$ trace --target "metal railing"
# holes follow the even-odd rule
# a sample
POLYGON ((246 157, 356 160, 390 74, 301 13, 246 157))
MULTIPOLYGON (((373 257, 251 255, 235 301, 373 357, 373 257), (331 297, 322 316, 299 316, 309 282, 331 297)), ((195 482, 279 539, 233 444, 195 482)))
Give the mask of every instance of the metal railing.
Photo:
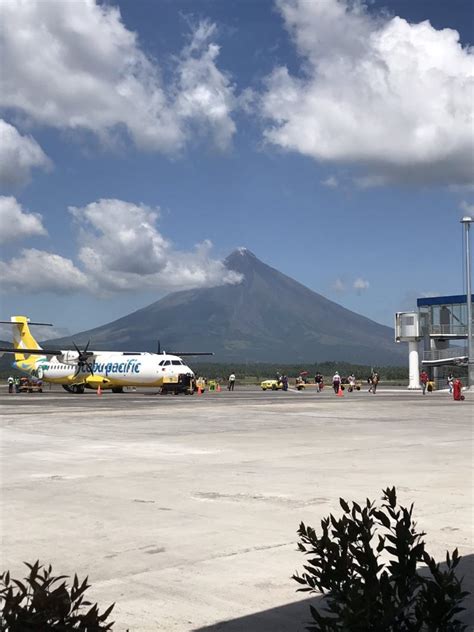
POLYGON ((446 349, 430 350, 424 351, 423 356, 423 360, 428 361, 433 361, 446 359, 453 358, 458 358, 467 357, 468 354, 467 347, 453 346, 446 349))
POLYGON ((451 324, 445 325, 431 325, 428 329, 429 335, 444 335, 463 336, 467 336, 467 325, 451 324))

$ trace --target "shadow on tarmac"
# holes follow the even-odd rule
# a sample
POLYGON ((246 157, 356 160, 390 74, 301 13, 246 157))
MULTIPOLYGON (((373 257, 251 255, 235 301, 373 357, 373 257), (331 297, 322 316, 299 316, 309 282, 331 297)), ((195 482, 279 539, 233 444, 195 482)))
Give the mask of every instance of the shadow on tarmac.
MULTIPOLYGON (((316 596, 311 598, 237 618, 198 628, 194 628, 192 632, 304 632, 312 620, 309 608, 310 605, 317 606, 324 598, 316 596)), ((458 615, 458 619, 469 626, 466 630, 473 630, 472 623, 474 619, 474 554, 462 556, 458 569, 458 577, 464 577, 463 589, 470 593, 461 605, 466 609, 458 615)), ((441 569, 445 568, 445 564, 440 564, 441 569)), ((291 588, 291 579, 289 583, 291 588)))

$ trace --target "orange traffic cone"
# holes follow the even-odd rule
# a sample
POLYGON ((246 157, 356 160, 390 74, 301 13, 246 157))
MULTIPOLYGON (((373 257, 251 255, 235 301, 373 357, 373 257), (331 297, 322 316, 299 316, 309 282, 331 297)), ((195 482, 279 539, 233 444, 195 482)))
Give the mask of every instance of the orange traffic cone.
POLYGON ((344 393, 343 395, 343 391, 340 385, 339 387, 339 391, 338 389, 337 396, 339 397, 343 397, 344 393))
POLYGON ((200 396, 202 395, 202 390, 200 386, 198 386, 197 395, 200 396))
POLYGON ((219 382, 217 385, 217 392, 221 392, 221 388, 219 382))
POLYGON ((97 390, 97 395, 100 396, 102 395, 102 390, 100 385, 99 383, 97 390))

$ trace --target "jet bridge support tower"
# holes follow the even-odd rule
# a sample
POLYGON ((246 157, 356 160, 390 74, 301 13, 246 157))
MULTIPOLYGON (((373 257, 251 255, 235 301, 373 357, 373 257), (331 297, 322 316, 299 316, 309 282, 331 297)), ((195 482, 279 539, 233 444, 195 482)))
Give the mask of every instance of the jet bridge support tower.
POLYGON ((419 372, 419 342, 421 338, 419 322, 419 316, 418 312, 397 312, 395 315, 395 338, 396 342, 408 342, 409 360, 409 380, 408 389, 413 390, 420 389, 419 372))

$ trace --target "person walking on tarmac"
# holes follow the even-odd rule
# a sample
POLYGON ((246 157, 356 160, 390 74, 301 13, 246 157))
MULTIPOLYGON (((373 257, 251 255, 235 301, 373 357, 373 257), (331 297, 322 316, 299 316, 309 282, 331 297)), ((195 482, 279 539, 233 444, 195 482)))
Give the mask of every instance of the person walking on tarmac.
POLYGON ((231 373, 228 380, 228 390, 230 391, 234 391, 234 389, 236 377, 234 373, 231 373))
POLYGON ((317 392, 321 392, 321 391, 323 387, 323 377, 321 373, 319 372, 317 372, 314 379, 317 386, 317 392))
POLYGON ((453 389, 454 376, 453 376, 452 372, 450 372, 447 377, 447 382, 450 394, 452 393, 453 389))
POLYGON ((333 377, 332 382, 333 387, 335 394, 338 394, 340 388, 341 382, 341 378, 338 371, 336 371, 333 377))
POLYGON ((13 376, 9 376, 7 381, 8 385, 8 391, 9 393, 13 393, 14 381, 14 380, 13 376))
POLYGON ((423 370, 420 375, 420 381, 422 389, 422 394, 425 395, 426 393, 427 386, 429 381, 429 377, 426 371, 423 370))
POLYGON ((352 392, 355 389, 356 385, 356 379, 354 373, 351 373, 348 377, 348 382, 349 386, 348 388, 348 392, 352 392))
POLYGON ((376 394, 377 386, 380 380, 379 375, 376 371, 373 371, 369 379, 370 385, 369 392, 376 394))

